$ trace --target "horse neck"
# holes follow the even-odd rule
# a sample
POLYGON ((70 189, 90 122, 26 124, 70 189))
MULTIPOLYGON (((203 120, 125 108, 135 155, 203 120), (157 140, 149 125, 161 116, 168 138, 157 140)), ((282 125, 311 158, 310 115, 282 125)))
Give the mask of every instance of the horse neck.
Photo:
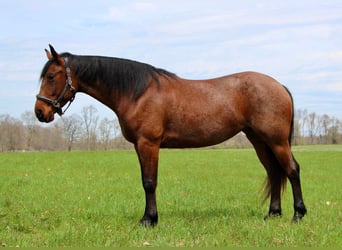
POLYGON ((104 73, 100 65, 101 57, 89 56, 73 56, 73 60, 72 65, 74 73, 75 83, 77 87, 77 92, 84 93, 94 98, 110 108, 115 112, 118 108, 121 99, 118 91, 114 88, 108 90, 108 86, 101 81, 99 76, 104 73))
POLYGON ((89 82, 91 83, 84 82, 80 82, 78 92, 84 93, 92 97, 105 105, 116 113, 120 106, 120 102, 122 98, 120 97, 115 89, 108 91, 99 80, 95 82, 89 82))
POLYGON ((117 111, 125 112, 126 108, 132 104, 132 100, 137 100, 144 92, 149 85, 151 80, 160 85, 159 76, 161 75, 172 78, 176 75, 161 69, 157 69, 152 66, 147 64, 129 60, 116 58, 96 56, 74 56, 73 60, 74 66, 74 73, 79 82, 79 91, 90 95, 110 108, 119 115, 117 111))

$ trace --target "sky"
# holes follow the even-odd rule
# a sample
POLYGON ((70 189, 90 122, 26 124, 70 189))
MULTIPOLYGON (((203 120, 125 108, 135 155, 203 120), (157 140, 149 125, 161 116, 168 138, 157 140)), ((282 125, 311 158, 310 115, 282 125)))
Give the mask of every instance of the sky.
MULTIPOLYGON (((342 120, 342 0, 336 0, 209 0, 205 1, 197 0, 155 0, 133 1, 125 0, 105 1, 86 1, 0 0, 0 114, 7 114, 19 119, 24 112, 33 110, 36 95, 39 90, 39 76, 43 66, 47 60, 44 50, 51 43, 58 52, 68 52, 76 54, 111 56, 136 60, 169 70, 184 78, 193 79, 206 79, 244 71, 256 71, 270 75, 288 87, 294 96, 295 108, 336 117, 342 120)), ((114 113, 108 108, 84 94, 78 94, 66 115, 79 114, 84 106, 94 105, 101 117, 114 118, 114 113)))

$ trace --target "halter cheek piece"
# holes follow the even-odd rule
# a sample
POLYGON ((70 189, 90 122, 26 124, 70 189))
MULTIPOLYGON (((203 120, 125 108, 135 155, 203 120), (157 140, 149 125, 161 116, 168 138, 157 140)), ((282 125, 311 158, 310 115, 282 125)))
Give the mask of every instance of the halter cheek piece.
POLYGON ((45 102, 52 105, 56 110, 56 113, 62 116, 70 106, 73 101, 75 98, 75 89, 72 85, 71 72, 69 65, 69 61, 67 57, 64 58, 66 73, 67 77, 65 86, 63 90, 59 96, 56 100, 52 100, 46 97, 39 95, 40 94, 36 95, 36 97, 37 99, 45 102), (72 94, 72 96, 70 100, 68 100, 69 103, 63 112, 61 105, 61 101, 63 100, 65 94, 68 89, 69 89, 72 94))

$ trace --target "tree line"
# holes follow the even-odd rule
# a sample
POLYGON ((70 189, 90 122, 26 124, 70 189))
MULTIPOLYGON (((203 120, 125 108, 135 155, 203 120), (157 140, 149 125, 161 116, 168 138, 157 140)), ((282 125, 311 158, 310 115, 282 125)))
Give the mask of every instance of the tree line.
POLYGON ((0 115, 0 151, 43 151, 99 150, 106 150, 118 148, 123 149, 127 149, 132 147, 121 135, 119 124, 116 118, 111 120, 107 118, 99 119, 98 111, 93 105, 83 107, 80 115, 76 114, 61 117, 58 121, 48 125, 43 124, 38 121, 33 112, 27 111, 22 114, 20 119, 13 118, 7 114, 0 115))
MULTIPOLYGON (((90 105, 83 108, 80 114, 73 114, 69 116, 64 116, 56 122, 51 125, 45 126, 38 122, 33 112, 24 112, 19 119, 14 118, 7 114, 0 115, 0 151, 27 151, 90 150, 133 149, 132 145, 126 141, 122 136, 119 124, 116 118, 111 119, 105 118, 100 120, 98 112, 94 106, 90 105)), ((295 113, 293 140, 293 145, 316 144, 337 144, 342 143, 342 122, 338 119, 325 114, 321 115, 305 110, 298 109, 295 113)), ((242 132, 230 140, 214 147, 251 147, 243 133, 242 132)))

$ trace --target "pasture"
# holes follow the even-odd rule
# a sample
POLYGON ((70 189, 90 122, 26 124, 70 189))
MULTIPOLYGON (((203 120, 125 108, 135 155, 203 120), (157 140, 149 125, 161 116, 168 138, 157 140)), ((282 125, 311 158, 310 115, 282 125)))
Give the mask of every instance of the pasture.
POLYGON ((161 150, 160 154, 157 198, 159 213, 159 224, 153 228, 146 228, 137 224, 144 211, 144 196, 137 157, 134 151, 0 153, 0 241, 3 246, 37 247, 68 246, 78 247, 93 246, 221 246, 311 246, 336 247, 342 245, 342 170, 342 145, 335 146, 316 146, 294 147, 294 153, 301 166, 302 189, 308 213, 300 223, 296 224, 291 222, 293 214, 293 200, 289 183, 282 200, 283 214, 282 218, 274 218, 265 222, 263 218, 268 209, 268 201, 263 203, 263 185, 266 174, 252 149, 196 150, 161 150))

